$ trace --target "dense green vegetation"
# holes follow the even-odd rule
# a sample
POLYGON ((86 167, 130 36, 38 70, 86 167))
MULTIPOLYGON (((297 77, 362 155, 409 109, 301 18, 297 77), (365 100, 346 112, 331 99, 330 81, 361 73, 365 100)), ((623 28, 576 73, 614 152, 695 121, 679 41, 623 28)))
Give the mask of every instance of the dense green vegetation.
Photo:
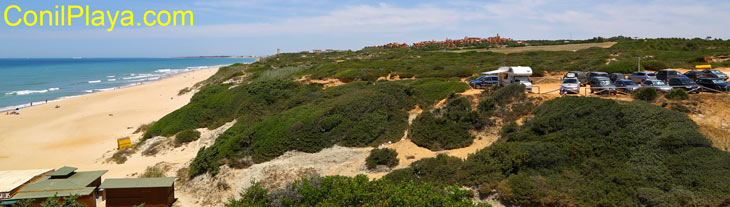
MULTIPOLYGON (((394 171, 381 180, 369 181, 365 178, 326 177, 301 180, 283 190, 269 192, 256 185, 246 190, 240 200, 231 200, 227 206, 470 206, 467 192, 443 185, 477 188, 483 195, 497 191, 506 201, 525 206, 714 206, 730 204, 730 155, 710 147, 709 142, 698 132, 695 124, 682 113, 663 109, 641 101, 627 103, 595 98, 566 97, 546 102, 535 109, 536 100, 526 97, 523 85, 515 84, 495 90, 491 88, 478 97, 478 102, 456 95, 469 87, 459 80, 505 65, 524 65, 533 67, 535 76, 554 71, 598 71, 630 73, 640 67, 646 70, 673 68, 689 68, 703 63, 705 57, 730 54, 730 41, 694 39, 637 39, 615 37, 593 39, 575 43, 614 41, 618 43, 610 48, 593 48, 576 51, 540 51, 506 54, 490 52, 472 52, 456 53, 403 48, 386 50, 371 48, 356 51, 279 54, 251 64, 238 64, 222 68, 214 75, 193 89, 198 91, 189 104, 157 121, 145 132, 144 140, 155 136, 171 136, 199 128, 216 128, 231 121, 238 121, 210 146, 200 150, 185 174, 191 177, 206 173, 217 174, 221 165, 239 168, 270 160, 290 150, 313 152, 335 145, 350 146, 372 146, 400 139, 407 128, 414 143, 433 150, 458 148, 469 145, 473 139, 469 131, 495 125, 502 126, 500 141, 471 155, 465 160, 444 155, 418 161, 407 168, 394 171), (319 84, 306 84, 306 79, 330 79, 337 79, 348 84, 325 88, 319 84), (425 110, 408 128, 408 111, 418 106, 425 110), (395 81, 377 80, 388 75, 416 79, 395 81), (448 97, 446 106, 439 109, 431 108, 436 102, 448 97), (523 117, 523 126, 515 122, 523 117)), ((653 101, 658 97, 656 90, 643 90, 636 93, 637 99, 653 101)), ((566 44, 564 41, 527 41, 532 45, 566 44)), ((385 160, 390 164, 392 155, 384 152, 375 163, 385 160)), ((730 62, 710 63, 714 66, 730 66, 730 62)))
POLYGON ((658 92, 659 93, 656 89, 649 87, 643 87, 633 93, 633 95, 635 99, 644 101, 651 102, 655 101, 658 97, 659 96, 658 92))
MULTIPOLYGON (((464 90, 467 86, 459 81, 427 80, 414 80, 378 82, 374 84, 366 82, 355 82, 322 90, 319 86, 303 84, 280 80, 254 82, 209 96, 237 96, 241 98, 240 105, 233 105, 223 111, 235 111, 235 115, 223 114, 218 118, 226 120, 237 116, 239 121, 217 139, 215 145, 200 151, 190 167, 190 175, 193 176, 208 172, 216 174, 219 166, 225 164, 235 167, 245 167, 251 164, 270 160, 290 150, 296 150, 306 152, 316 152, 324 148, 337 144, 344 146, 372 146, 389 141, 396 141, 402 137, 407 125, 407 111, 418 105, 426 106, 446 96, 445 90, 464 90)), ((158 121, 163 124, 167 117, 188 113, 201 113, 187 111, 183 108, 158 121)), ((205 125, 219 126, 218 122, 205 120, 205 125)), ((167 126, 186 125, 182 123, 172 123, 167 126)), ((182 121, 177 118, 170 121, 182 121)))
MULTIPOLYGON (((155 136, 172 136, 180 132, 200 128, 215 128, 234 120, 239 121, 217 139, 213 146, 200 150, 190 167, 189 175, 194 176, 209 172, 215 175, 222 164, 238 168, 270 160, 290 150, 314 152, 336 144, 346 146, 372 146, 401 138, 407 127, 407 111, 418 105, 426 111, 415 120, 410 137, 419 145, 436 150, 462 147, 471 143, 471 136, 467 131, 495 124, 495 119, 507 126, 501 131, 506 135, 521 131, 520 127, 512 122, 522 117, 535 107, 532 100, 526 98, 520 84, 489 92, 481 96, 476 110, 472 110, 462 98, 455 96, 450 98, 446 108, 431 111, 433 104, 451 94, 465 91, 469 87, 458 79, 506 65, 530 65, 538 76, 546 71, 593 70, 628 73, 635 70, 637 56, 642 58, 642 67, 646 69, 660 69, 668 67, 690 67, 700 62, 707 56, 730 54, 730 41, 693 39, 635 39, 616 37, 614 38, 589 40, 588 42, 615 41, 619 43, 610 48, 593 48, 576 51, 542 51, 507 54, 488 52, 453 53, 402 48, 384 50, 371 48, 358 51, 349 51, 314 54, 305 52, 276 55, 251 64, 238 64, 222 68, 212 77, 198 85, 200 91, 195 94, 189 104, 157 121, 145 132, 144 140, 155 136), (337 78, 348 84, 324 89, 320 84, 305 84, 293 79, 309 79, 337 78), (376 80, 389 74, 417 80, 381 81, 376 80)), ((716 66, 729 63, 712 63, 716 66)))
POLYGON ((197 140, 200 138, 201 134, 199 131, 192 129, 187 129, 180 132, 175 135, 175 144, 179 146, 179 145, 197 140))
MULTIPOLYGON (((66 197, 59 197, 55 196, 48 198, 39 204, 42 207, 85 207, 88 205, 75 201, 81 196, 77 195, 74 195, 66 197)), ((16 203, 11 206, 15 207, 31 207, 35 199, 26 199, 24 200, 20 200, 16 203)))
POLYGON ((455 186, 449 187, 427 184, 403 183, 392 183, 381 180, 371 181, 365 175, 359 175, 353 178, 340 176, 318 177, 298 181, 284 189, 269 192, 258 184, 253 185, 240 194, 241 199, 231 199, 224 206, 229 207, 242 207, 255 206, 259 207, 288 206, 389 206, 395 207, 406 206, 451 206, 456 207, 479 206, 489 206, 485 204, 477 205, 472 203, 469 191, 460 189, 455 186))
POLYGON ((679 89, 675 89, 669 92, 670 93, 665 94, 665 98, 675 100, 685 100, 689 98, 688 95, 688 94, 685 90, 679 89))
POLYGON ((395 150, 387 148, 381 149, 375 149, 371 150, 370 155, 366 159, 366 167, 371 170, 376 169, 378 165, 384 165, 391 168, 397 166, 400 160, 397 157, 398 153, 395 150))
MULTIPOLYGON (((546 71, 567 71, 571 70, 586 71, 604 70, 606 71, 627 73, 637 71, 637 58, 642 58, 642 67, 648 70, 655 70, 669 68, 689 68, 704 61, 704 57, 730 54, 730 41, 720 40, 688 39, 671 38, 661 39, 634 39, 623 37, 614 37, 585 41, 592 42, 614 41, 618 43, 610 48, 593 48, 576 51, 541 51, 507 54, 488 52, 474 52, 456 53, 416 50, 404 48, 396 49, 366 49, 355 51, 316 54, 306 53, 281 54, 253 66, 255 68, 280 68, 288 66, 310 66, 303 73, 312 74, 312 78, 337 78, 345 80, 374 80, 390 73, 409 77, 414 76, 418 78, 431 77, 468 77, 476 73, 495 69, 500 66, 511 65, 525 65, 533 67, 535 75, 539 75, 546 71)), ((715 66, 728 66, 729 62, 711 64, 715 66)), ((566 44, 557 41, 553 44, 566 44)))
POLYGON ((432 112, 425 111, 418 116, 413 122, 409 131, 408 136, 416 145, 430 149, 435 151, 439 150, 460 148, 468 146, 472 143, 474 138, 469 132, 469 130, 482 126, 478 112, 471 110, 471 102, 462 96, 457 98, 450 98, 443 109, 438 109, 432 112))
POLYGON ((504 199, 514 204, 533 206, 675 206, 717 206, 730 200, 730 154, 711 147, 709 140, 699 133, 698 128, 686 115, 642 102, 620 102, 598 98, 565 97, 545 102, 534 110, 535 116, 522 126, 505 131, 503 141, 483 149, 463 160, 443 155, 414 162, 410 168, 395 171, 384 178, 391 181, 417 181, 472 186, 487 194, 494 190, 500 193, 504 199))

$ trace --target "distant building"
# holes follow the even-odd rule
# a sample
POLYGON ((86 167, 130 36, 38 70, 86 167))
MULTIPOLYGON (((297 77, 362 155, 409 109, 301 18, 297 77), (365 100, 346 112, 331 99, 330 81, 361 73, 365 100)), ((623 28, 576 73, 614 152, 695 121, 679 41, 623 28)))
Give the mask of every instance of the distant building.
POLYGON ((14 201, 9 201, 16 193, 26 185, 36 181, 53 170, 51 169, 38 169, 36 170, 22 170, 0 171, 0 206, 10 205, 16 202, 14 201))
POLYGON ((94 171, 76 172, 77 168, 71 167, 63 167, 41 178, 37 181, 24 186, 19 192, 12 196, 11 200, 16 200, 34 199, 33 206, 38 206, 48 198, 55 197, 63 197, 75 195, 81 196, 76 201, 82 203, 90 207, 96 207, 96 200, 98 197, 98 188, 101 184, 101 176, 107 172, 106 170, 98 171, 94 171))
POLYGON ((478 46, 485 47, 496 47, 504 45, 513 40, 509 38, 503 38, 498 34, 493 37, 484 38, 474 37, 465 36, 464 39, 454 40, 446 38, 444 41, 436 41, 436 40, 417 42, 410 45, 403 43, 389 43, 385 45, 379 46, 365 47, 368 48, 391 49, 398 48, 445 48, 468 47, 478 46))
POLYGON ((142 204, 146 207, 169 207, 175 202, 174 193, 174 182, 175 178, 121 178, 117 179, 106 179, 99 188, 103 190, 103 196, 106 201, 106 207, 130 207, 142 204))

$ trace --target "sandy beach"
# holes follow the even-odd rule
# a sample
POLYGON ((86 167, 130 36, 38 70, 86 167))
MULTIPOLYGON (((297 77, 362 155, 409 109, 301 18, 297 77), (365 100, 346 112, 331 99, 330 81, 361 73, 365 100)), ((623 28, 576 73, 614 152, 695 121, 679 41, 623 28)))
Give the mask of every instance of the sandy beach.
MULTIPOLYGON (((188 103, 193 93, 177 96, 180 90, 206 79, 215 73, 219 68, 215 67, 176 75, 165 79, 132 87, 97 93, 23 109, 20 111, 20 115, 0 115, 0 170, 10 170, 48 168, 58 168, 64 166, 75 166, 83 170, 95 170, 104 168, 97 162, 103 154, 116 148, 116 138, 130 136, 139 126, 156 120, 188 103), (57 104, 61 108, 54 108, 57 104)), ((139 137, 133 137, 134 141, 139 137)))

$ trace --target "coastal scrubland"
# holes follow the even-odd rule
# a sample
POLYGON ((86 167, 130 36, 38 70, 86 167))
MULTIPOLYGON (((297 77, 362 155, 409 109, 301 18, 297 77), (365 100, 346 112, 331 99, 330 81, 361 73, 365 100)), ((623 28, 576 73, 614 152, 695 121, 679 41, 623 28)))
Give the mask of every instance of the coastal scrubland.
MULTIPOLYGON (((291 150, 314 152, 336 145, 352 147, 376 146, 406 137, 418 145, 435 151, 468 146, 474 139, 473 133, 487 127, 502 126, 500 141, 464 159, 442 155, 417 161, 409 167, 395 170, 383 178, 372 181, 363 177, 319 177, 300 180, 280 191, 271 191, 254 186, 243 191, 240 199, 229 200, 228 206, 331 205, 419 205, 418 201, 431 201, 435 204, 470 206, 472 195, 453 186, 474 189, 481 196, 497 195, 509 203, 527 206, 658 206, 685 205, 716 206, 730 202, 730 154, 715 148, 686 114, 656 106, 646 101, 631 102, 579 97, 564 97, 539 104, 524 93, 524 87, 517 84, 477 95, 476 100, 457 95, 469 88, 463 81, 481 72, 505 65, 529 65, 538 76, 546 72, 575 70, 629 73, 636 70, 638 56, 644 69, 687 68, 704 62, 705 57, 730 54, 730 41, 697 39, 637 39, 615 37, 590 41, 611 41, 617 43, 609 48, 591 48, 575 51, 535 51, 506 54, 487 52, 454 53, 403 48, 386 50, 371 48, 355 51, 279 54, 251 64, 224 67, 214 76, 198 85, 199 89, 189 104, 155 122, 143 136, 147 139, 157 136, 172 136, 181 132, 201 128, 212 129, 234 120, 238 121, 217 139, 212 146, 201 149, 190 165, 187 176, 191 178, 208 173, 215 176, 223 165, 238 169, 271 160, 291 150), (295 80, 337 79, 344 84, 329 87, 295 80), (409 126, 408 111, 418 107, 424 110, 409 126), (426 197, 414 196, 413 192, 421 192, 426 197)), ((728 66, 728 62, 712 62, 713 66, 728 66)), ((541 44, 561 44, 547 41, 541 44)))

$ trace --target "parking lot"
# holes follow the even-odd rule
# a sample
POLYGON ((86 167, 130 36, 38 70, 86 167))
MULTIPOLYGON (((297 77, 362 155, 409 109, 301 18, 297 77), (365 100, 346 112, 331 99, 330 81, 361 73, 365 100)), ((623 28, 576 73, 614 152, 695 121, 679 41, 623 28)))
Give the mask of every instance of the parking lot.
MULTIPOLYGON (((547 75, 543 77, 532 77, 533 90, 532 93, 535 94, 546 94, 560 95, 560 91, 564 75, 568 72, 554 72, 546 74, 547 75)), ((614 97, 617 99, 632 99, 631 94, 620 90, 614 95, 613 93, 598 93, 601 87, 593 87, 599 90, 595 90, 591 93, 591 85, 580 86, 579 92, 575 94, 567 94, 565 95, 583 96, 587 96, 614 97)), ((716 93, 720 91, 712 89, 707 88, 703 88, 704 93, 716 93)), ((721 71, 727 74, 730 74, 730 68, 717 68, 717 70, 721 71)), ((683 73, 691 70, 685 69, 668 69, 673 70, 683 73)), ((720 94, 728 94, 728 92, 720 92, 720 94)), ((624 87, 618 87, 618 90, 624 87)), ((695 90, 690 92, 696 92, 695 90)))

